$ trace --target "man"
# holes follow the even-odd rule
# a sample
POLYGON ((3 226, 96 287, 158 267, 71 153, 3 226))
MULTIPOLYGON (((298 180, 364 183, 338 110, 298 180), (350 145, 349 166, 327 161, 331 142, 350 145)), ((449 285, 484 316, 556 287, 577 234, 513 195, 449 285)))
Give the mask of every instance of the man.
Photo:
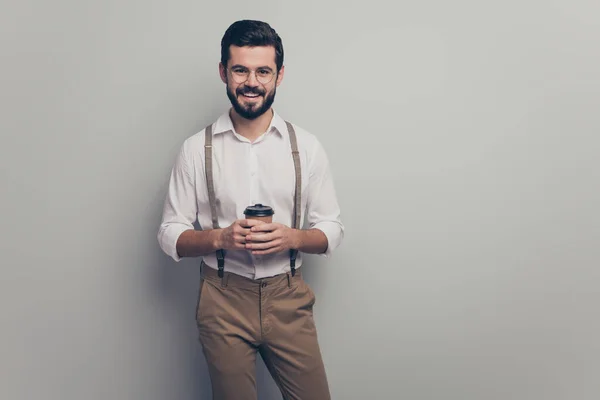
POLYGON ((255 360, 259 352, 285 399, 330 399, 330 394, 313 318, 314 293, 301 276, 302 252, 329 256, 342 240, 344 230, 326 153, 315 136, 281 118, 272 108, 276 92, 284 77, 282 40, 266 22, 243 20, 230 25, 222 38, 219 71, 232 107, 214 123, 184 141, 172 171, 158 237, 161 248, 177 262, 184 257, 202 257, 200 290, 196 315, 200 340, 209 368, 214 398, 219 400, 256 399, 255 360), (274 211, 272 223, 244 217, 244 209, 255 204, 269 205, 274 211), (197 218, 202 230, 195 230, 193 224, 197 218))

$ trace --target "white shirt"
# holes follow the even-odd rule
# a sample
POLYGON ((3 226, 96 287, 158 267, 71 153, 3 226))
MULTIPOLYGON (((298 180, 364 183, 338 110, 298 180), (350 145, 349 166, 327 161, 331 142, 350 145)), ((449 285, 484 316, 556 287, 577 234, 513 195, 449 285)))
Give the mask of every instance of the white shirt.
MULTIPOLYGON (((253 143, 236 132, 228 112, 222 115, 213 125, 213 174, 219 227, 226 228, 236 220, 245 218, 243 212, 247 206, 259 203, 270 206, 274 209, 273 221, 292 227, 294 193, 295 189, 295 173, 289 137, 285 121, 275 112, 267 131, 253 143)), ((202 230, 213 229, 205 173, 205 129, 184 140, 172 170, 158 235, 158 240, 162 250, 176 261, 182 260, 176 249, 177 238, 185 231, 194 228, 193 223, 197 220, 202 230)), ((301 227, 320 229, 328 239, 328 248, 322 256, 329 257, 342 241, 344 230, 340 217, 340 211, 326 153, 316 136, 294 125, 300 155, 302 184, 301 227)), ((225 252, 225 270, 254 279, 276 275, 290 270, 289 251, 263 256, 255 256, 246 250, 230 250, 225 252)), ((209 267, 217 268, 216 253, 202 257, 209 267)), ((296 269, 302 265, 302 252, 297 252, 296 269)))

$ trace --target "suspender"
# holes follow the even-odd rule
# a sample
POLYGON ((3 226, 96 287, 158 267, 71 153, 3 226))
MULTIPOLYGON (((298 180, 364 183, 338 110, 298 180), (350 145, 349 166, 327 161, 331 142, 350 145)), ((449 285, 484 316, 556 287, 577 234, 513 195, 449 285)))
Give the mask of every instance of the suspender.
MULTIPOLYGON (((290 138, 291 147, 295 170, 295 193, 293 211, 292 228, 299 229, 301 213, 300 206, 301 208, 301 169, 296 136, 292 123, 286 121, 287 126, 290 138)), ((295 263, 298 250, 296 249, 290 249, 290 264, 292 276, 295 276, 295 263)))
MULTIPOLYGON (((292 228, 299 229, 301 217, 301 167, 297 143, 297 139, 293 125, 286 121, 286 124, 290 139, 291 151, 294 163, 295 173, 295 189, 292 224, 292 228)), ((213 167, 212 124, 205 128, 205 168, 207 187, 213 226, 213 230, 219 228, 213 177, 213 167)), ((216 253, 218 264, 218 271, 219 277, 223 278, 224 274, 224 259, 225 253, 223 249, 218 249, 216 253)), ((290 265, 292 277, 295 275, 295 263, 298 251, 297 249, 290 249, 290 265)))
MULTIPOLYGON (((212 166, 213 168, 212 157, 212 124, 205 129, 205 166, 206 180, 208 188, 209 201, 210 205, 213 225, 214 230, 219 228, 218 219, 216 208, 216 204, 212 166)), ((224 249, 218 249, 217 252, 218 269, 219 277, 223 277, 224 265, 224 249)))

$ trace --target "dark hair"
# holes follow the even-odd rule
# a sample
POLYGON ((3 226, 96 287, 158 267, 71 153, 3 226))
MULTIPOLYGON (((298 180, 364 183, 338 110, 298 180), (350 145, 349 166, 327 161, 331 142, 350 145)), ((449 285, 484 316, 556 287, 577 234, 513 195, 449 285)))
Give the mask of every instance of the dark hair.
POLYGON ((276 55, 275 60, 278 73, 283 65, 284 53, 282 41, 277 33, 268 23, 254 20, 241 20, 233 23, 226 31, 221 41, 221 62, 225 68, 230 57, 230 45, 241 47, 248 46, 274 46, 276 55))

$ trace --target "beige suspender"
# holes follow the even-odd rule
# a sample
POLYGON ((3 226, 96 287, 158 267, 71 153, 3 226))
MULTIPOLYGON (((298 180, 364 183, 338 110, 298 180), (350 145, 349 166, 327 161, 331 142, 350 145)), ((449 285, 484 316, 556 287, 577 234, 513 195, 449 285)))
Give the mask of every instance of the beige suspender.
MULTIPOLYGON (((293 211, 292 228, 299 229, 301 214, 301 189, 302 185, 301 178, 301 170, 299 154, 296 135, 292 124, 286 121, 289 134, 291 147, 295 170, 295 179, 296 183, 295 188, 295 193, 293 211)), ((292 276, 295 276, 295 264, 297 253, 297 249, 290 249, 290 264, 292 276)))
MULTIPOLYGON (((216 204, 212 166, 213 168, 212 155, 212 124, 205 128, 205 169, 209 200, 213 225, 214 230, 219 228, 218 219, 216 208, 216 204)), ((224 264, 224 249, 218 249, 217 252, 218 269, 219 277, 223 278, 224 264)))
MULTIPOLYGON (((286 121, 286 125, 289 133, 292 157, 293 157, 295 172, 295 189, 292 224, 292 228, 299 229, 301 217, 301 167, 297 143, 297 139, 293 125, 286 121)), ((207 187, 212 219, 214 229, 219 229, 218 218, 216 208, 216 199, 214 187, 212 163, 213 158, 212 133, 212 124, 205 128, 205 168, 207 187)), ((223 278, 224 272, 224 249, 217 250, 218 270, 219 277, 223 278)), ((295 276, 295 263, 298 249, 290 249, 290 265, 292 276, 295 276)))
POLYGON ((216 209, 216 205, 214 185, 212 167, 213 167, 212 158, 212 124, 206 128, 205 137, 205 166, 206 180, 208 188, 209 202, 210 204, 213 226, 215 229, 219 228, 218 219, 216 209))

